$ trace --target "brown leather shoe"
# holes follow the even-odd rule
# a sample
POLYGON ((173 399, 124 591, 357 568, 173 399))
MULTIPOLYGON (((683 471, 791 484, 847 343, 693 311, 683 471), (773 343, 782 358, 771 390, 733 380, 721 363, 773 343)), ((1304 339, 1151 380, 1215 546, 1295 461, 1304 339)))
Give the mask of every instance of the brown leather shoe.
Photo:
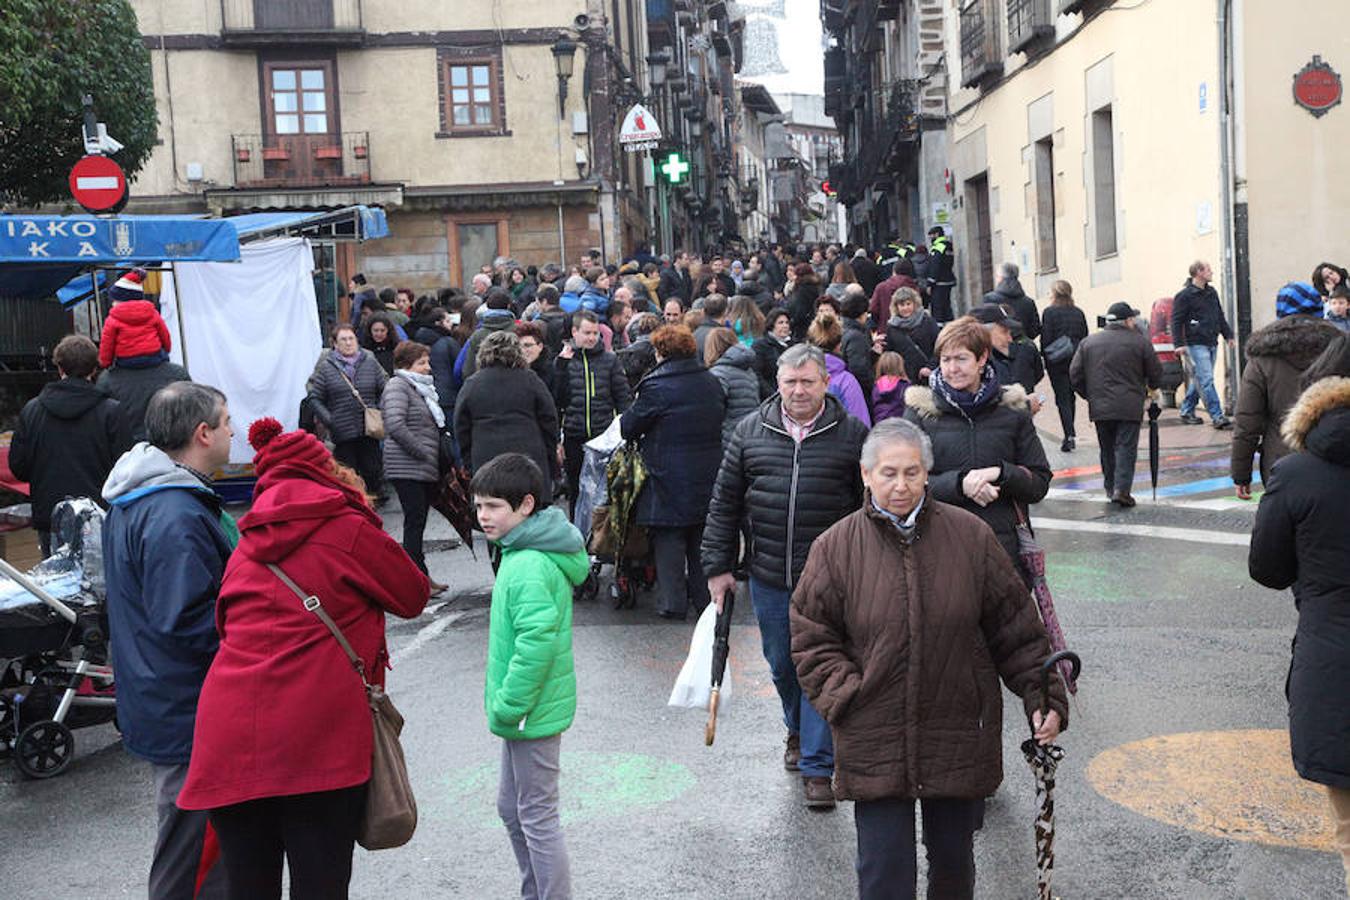
POLYGON ((1136 501, 1131 494, 1124 492, 1120 492, 1113 496, 1111 502, 1115 503, 1123 508, 1131 508, 1136 506, 1136 501))
POLYGON ((797 734, 789 734, 786 739, 786 745, 783 762, 785 770, 794 772, 799 770, 799 765, 801 756, 800 745, 800 736, 797 734))
POLYGON ((803 776, 803 783, 806 806, 812 808, 833 808, 837 805, 833 791, 830 778, 817 776, 803 776))

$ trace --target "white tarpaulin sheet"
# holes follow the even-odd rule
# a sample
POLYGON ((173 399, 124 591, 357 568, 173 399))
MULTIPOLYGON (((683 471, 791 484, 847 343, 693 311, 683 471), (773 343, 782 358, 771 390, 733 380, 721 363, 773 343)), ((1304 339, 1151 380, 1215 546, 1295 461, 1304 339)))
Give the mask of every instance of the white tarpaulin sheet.
POLYGON ((265 416, 274 416, 289 430, 298 427, 299 404, 304 397, 306 382, 323 347, 312 275, 313 255, 307 239, 287 237, 242 245, 240 263, 176 263, 176 287, 168 272, 162 280, 161 309, 173 339, 172 360, 186 365, 194 381, 211 385, 226 393, 234 426, 231 463, 250 463, 254 454, 246 441, 249 424, 265 416), (182 330, 177 319, 181 310, 182 330))

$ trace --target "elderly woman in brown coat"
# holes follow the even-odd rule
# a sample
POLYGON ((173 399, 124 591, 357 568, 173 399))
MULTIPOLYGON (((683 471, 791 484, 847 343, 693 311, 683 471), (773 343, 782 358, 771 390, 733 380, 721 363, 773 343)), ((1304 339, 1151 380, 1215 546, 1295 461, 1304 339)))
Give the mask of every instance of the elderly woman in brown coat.
POLYGON ((855 800, 860 898, 914 898, 916 882, 914 801, 922 805, 924 843, 928 854, 928 896, 954 900, 974 897, 973 833, 982 825, 984 801, 1002 781, 1002 701, 999 678, 1023 701, 1037 741, 1049 744, 1068 720, 1063 682, 1052 680, 1048 714, 1041 720, 1038 668, 1052 650, 1026 587, 990 528, 972 513, 932 499, 925 490, 933 453, 928 437, 913 423, 890 418, 875 427, 862 447, 861 468, 867 490, 863 508, 838 522, 815 540, 791 603, 792 655, 804 693, 831 726, 835 741, 835 796, 855 800))

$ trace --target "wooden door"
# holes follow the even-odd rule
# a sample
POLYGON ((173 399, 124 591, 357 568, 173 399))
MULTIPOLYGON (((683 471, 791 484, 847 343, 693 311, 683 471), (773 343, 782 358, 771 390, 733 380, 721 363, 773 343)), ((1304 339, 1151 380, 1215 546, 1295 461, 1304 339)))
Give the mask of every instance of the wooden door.
POLYGON ((264 150, 264 178, 268 181, 297 184, 324 184, 342 176, 342 147, 336 113, 332 66, 327 62, 270 62, 265 67, 267 106, 266 136, 264 150))
POLYGON ((981 175, 966 182, 966 200, 973 212, 973 219, 968 216, 968 224, 972 226, 972 259, 976 269, 976 277, 973 281, 977 290, 971 292, 971 304, 976 303, 984 294, 994 290, 993 255, 989 189, 987 176, 981 175))

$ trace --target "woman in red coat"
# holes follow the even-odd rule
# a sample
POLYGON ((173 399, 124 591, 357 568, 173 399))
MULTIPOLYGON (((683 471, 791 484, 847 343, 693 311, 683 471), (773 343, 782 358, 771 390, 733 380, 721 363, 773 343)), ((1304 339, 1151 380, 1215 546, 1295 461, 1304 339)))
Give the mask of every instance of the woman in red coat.
POLYGON ((428 580, 382 526, 354 472, 337 464, 319 441, 303 431, 282 434, 279 422, 264 418, 249 428, 258 478, 252 509, 240 522, 241 540, 227 567, 215 611, 220 644, 200 695, 188 776, 177 803, 182 809, 207 810, 219 839, 231 898, 280 898, 283 854, 290 870, 291 897, 345 898, 373 749, 372 719, 362 684, 337 641, 313 612, 266 567, 276 564, 307 593, 317 596, 362 660, 367 681, 382 684, 388 659, 385 638, 385 611, 408 619, 421 613, 429 597, 428 580))

